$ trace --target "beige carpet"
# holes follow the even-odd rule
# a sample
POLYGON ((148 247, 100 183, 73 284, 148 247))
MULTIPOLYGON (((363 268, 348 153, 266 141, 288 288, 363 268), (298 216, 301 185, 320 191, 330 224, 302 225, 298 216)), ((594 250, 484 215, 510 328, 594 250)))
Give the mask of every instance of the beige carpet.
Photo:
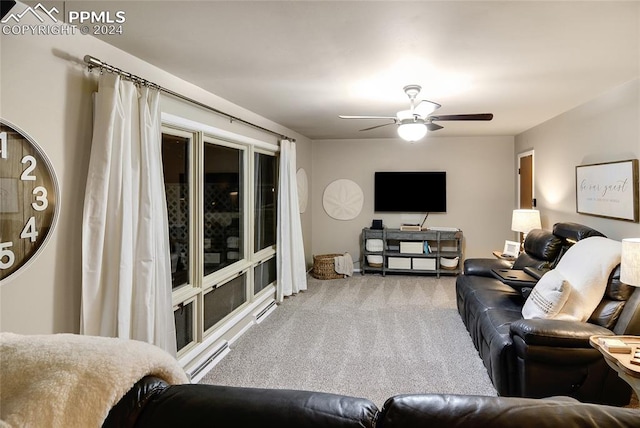
POLYGON ((234 345, 231 352, 202 379, 200 383, 273 388, 284 388, 322 391, 369 398, 380 407, 389 396, 402 393, 452 393, 496 396, 496 392, 456 310, 454 277, 406 276, 356 275, 352 278, 322 281, 310 277, 307 291, 287 299, 263 322, 247 331, 234 345))

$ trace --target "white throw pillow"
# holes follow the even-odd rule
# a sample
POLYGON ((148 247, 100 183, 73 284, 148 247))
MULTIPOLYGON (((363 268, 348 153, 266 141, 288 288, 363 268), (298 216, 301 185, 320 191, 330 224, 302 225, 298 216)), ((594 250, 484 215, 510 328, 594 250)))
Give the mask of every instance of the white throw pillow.
POLYGON ((571 286, 561 273, 555 270, 551 270, 543 275, 531 292, 522 309, 523 318, 528 319, 535 319, 533 318, 546 319, 555 318, 566 303, 571 292, 571 286))

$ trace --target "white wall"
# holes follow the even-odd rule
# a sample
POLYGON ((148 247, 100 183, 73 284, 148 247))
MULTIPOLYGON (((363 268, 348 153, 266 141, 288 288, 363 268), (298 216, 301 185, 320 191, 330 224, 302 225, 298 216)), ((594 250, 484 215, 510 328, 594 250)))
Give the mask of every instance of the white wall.
MULTIPOLYGON (((13 35, 0 35, 0 116, 24 130, 41 146, 51 161, 59 182, 61 195, 59 220, 47 245, 28 268, 2 282, 0 289, 0 330, 27 334, 69 332, 79 332, 81 284, 81 234, 82 212, 91 141, 92 125, 91 95, 97 88, 97 73, 88 73, 82 61, 85 54, 89 54, 168 88, 226 112, 298 140, 298 164, 311 172, 311 144, 308 139, 173 76, 92 37, 79 35, 48 36, 13 35)), ((231 131, 273 142, 274 137, 225 120, 201 110, 198 119, 231 131)), ((302 218, 307 247, 306 252, 310 254, 311 214, 306 214, 302 218)), ((184 106, 164 98, 161 106, 175 115, 185 110, 184 106)))
POLYGON ((627 237, 640 237, 640 227, 638 223, 603 218, 576 213, 575 166, 579 165, 640 158, 640 80, 636 79, 611 90, 597 98, 516 136, 515 154, 530 150, 535 150, 535 186, 537 200, 544 228, 551 229, 554 223, 562 221, 578 222, 594 228, 614 239, 621 239, 627 237))
POLYGON ((398 228, 401 223, 421 223, 425 214, 389 214, 373 213, 374 171, 447 171, 447 214, 429 214, 426 226, 448 226, 462 228, 465 238, 464 251, 465 257, 491 257, 491 250, 502 250, 505 239, 514 239, 515 235, 510 229, 511 213, 514 207, 514 162, 512 137, 441 137, 433 136, 412 144, 396 139, 329 140, 313 141, 313 183, 311 195, 313 201, 312 254, 340 253, 347 251, 356 259, 360 256, 359 243, 361 228, 370 226, 372 219, 382 219, 386 227, 398 228), (363 210, 357 218, 345 222, 330 218, 323 209, 322 198, 325 187, 336 179, 349 179, 355 182, 362 188, 365 200, 363 210))

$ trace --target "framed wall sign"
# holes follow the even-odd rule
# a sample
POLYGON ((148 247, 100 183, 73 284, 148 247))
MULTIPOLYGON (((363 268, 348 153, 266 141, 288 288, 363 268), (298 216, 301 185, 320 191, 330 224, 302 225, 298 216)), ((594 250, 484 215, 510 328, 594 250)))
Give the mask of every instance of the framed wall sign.
POLYGON ((4 280, 24 267, 44 246, 51 234, 57 218, 59 196, 57 181, 52 167, 45 154, 30 136, 10 123, 0 119, 0 280, 4 280))
POLYGON ((638 179, 638 159, 631 159, 622 161, 585 165, 576 166, 576 209, 577 213, 635 222, 639 222, 638 179))

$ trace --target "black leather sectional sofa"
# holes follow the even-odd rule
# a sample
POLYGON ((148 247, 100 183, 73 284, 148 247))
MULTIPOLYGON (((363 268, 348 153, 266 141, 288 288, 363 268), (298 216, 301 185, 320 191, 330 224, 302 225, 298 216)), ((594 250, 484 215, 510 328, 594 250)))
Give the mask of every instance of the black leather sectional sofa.
POLYGON ((497 428, 512 427, 526 428, 589 427, 637 427, 640 416, 639 410, 583 403, 567 397, 544 399, 425 394, 419 395, 400 395, 389 398, 381 409, 368 399, 317 392, 246 388, 191 384, 169 386, 158 378, 147 377, 140 380, 124 398, 112 409, 103 426, 107 428, 220 427, 336 428, 349 427, 371 428, 448 427, 470 428, 487 427, 497 428))
MULTIPOLYGON (((631 390, 606 363, 600 353, 589 345, 589 337, 593 335, 640 335, 640 290, 623 283, 619 280, 619 266, 611 272, 605 294, 599 305, 587 322, 534 319, 523 319, 521 312, 525 300, 533 285, 500 280, 492 273, 493 269, 510 269, 510 263, 496 259, 466 259, 463 274, 456 279, 456 289, 458 310, 486 367, 494 385, 501 396, 531 397, 570 396, 584 402, 624 405, 629 402, 631 390)), ((525 251, 514 262, 512 269, 523 270, 538 280, 547 270, 555 266, 572 243, 591 236, 603 236, 599 231, 574 223, 556 223, 552 231, 534 230, 529 233, 524 243, 525 251)))

